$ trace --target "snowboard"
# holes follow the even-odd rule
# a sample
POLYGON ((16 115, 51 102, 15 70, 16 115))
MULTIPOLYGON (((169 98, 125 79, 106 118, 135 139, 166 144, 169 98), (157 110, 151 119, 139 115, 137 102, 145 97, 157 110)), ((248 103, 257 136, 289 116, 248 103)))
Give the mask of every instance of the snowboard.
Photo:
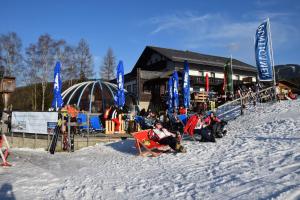
POLYGON ((60 127, 57 125, 54 130, 54 133, 52 137, 52 141, 51 139, 49 150, 50 154, 54 154, 55 152, 56 147, 60 131, 60 127))

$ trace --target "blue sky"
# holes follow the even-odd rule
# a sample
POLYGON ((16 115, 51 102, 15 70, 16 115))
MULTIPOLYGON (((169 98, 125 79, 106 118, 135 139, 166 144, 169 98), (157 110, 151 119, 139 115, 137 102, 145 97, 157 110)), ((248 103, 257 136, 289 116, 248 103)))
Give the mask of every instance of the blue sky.
POLYGON ((10 0, 0 0, 0 34, 15 31, 23 41, 23 47, 27 47, 29 43, 34 43, 41 34, 48 33, 55 39, 65 39, 68 43, 76 45, 82 37, 88 41, 94 58, 95 78, 99 76, 99 67, 108 48, 112 48, 117 58, 123 60, 126 73, 131 70, 146 45, 150 45, 177 49, 194 51, 202 53, 229 57, 230 55, 247 63, 254 65, 254 37, 256 28, 266 17, 270 17, 272 34, 275 64, 300 63, 300 0, 271 0, 235 1, 229 0, 225 1, 209 0, 211 1, 189 0, 153 0, 149 1, 135 0, 112 0, 108 1, 84 0, 28 0, 24 1, 10 0))

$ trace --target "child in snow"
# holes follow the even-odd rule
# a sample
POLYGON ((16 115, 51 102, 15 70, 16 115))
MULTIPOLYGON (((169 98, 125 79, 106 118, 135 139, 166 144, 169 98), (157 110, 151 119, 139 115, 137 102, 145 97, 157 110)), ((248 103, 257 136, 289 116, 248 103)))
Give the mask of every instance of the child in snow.
POLYGON ((174 150, 177 152, 186 153, 186 149, 182 146, 176 137, 176 135, 170 132, 162 126, 161 122, 157 121, 154 123, 154 127, 152 131, 150 131, 149 136, 149 138, 159 143, 159 144, 168 145, 174 150))

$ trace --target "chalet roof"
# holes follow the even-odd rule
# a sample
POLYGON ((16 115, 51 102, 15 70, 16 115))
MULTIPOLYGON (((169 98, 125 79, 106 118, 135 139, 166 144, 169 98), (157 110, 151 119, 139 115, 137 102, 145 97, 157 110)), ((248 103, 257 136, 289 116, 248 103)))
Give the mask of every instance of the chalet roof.
MULTIPOLYGON (((208 55, 190 51, 185 51, 173 49, 157 47, 153 46, 147 46, 144 51, 143 53, 147 51, 147 50, 151 50, 156 52, 164 56, 174 62, 184 62, 186 59, 189 63, 200 64, 211 66, 215 66, 224 67, 224 65, 230 58, 225 57, 208 55)), ((234 69, 239 69, 249 71, 257 72, 257 69, 253 66, 243 62, 236 59, 232 59, 233 70, 234 69)), ((140 58, 136 64, 137 66, 140 60, 140 58)), ((134 69, 136 68, 135 66, 134 69)))

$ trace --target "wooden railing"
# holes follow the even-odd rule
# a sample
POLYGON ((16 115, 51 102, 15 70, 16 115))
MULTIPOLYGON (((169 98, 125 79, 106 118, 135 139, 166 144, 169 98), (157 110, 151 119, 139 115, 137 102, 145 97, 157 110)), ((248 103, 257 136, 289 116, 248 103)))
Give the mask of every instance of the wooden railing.
POLYGON ((245 95, 239 98, 232 101, 226 103, 218 107, 216 111, 218 116, 222 118, 226 118, 230 120, 233 117, 234 118, 238 116, 243 114, 244 107, 248 105, 253 102, 267 102, 271 101, 275 99, 274 91, 274 87, 269 87, 256 92, 248 93, 245 95), (232 116, 228 117, 229 114, 232 114, 232 116))

